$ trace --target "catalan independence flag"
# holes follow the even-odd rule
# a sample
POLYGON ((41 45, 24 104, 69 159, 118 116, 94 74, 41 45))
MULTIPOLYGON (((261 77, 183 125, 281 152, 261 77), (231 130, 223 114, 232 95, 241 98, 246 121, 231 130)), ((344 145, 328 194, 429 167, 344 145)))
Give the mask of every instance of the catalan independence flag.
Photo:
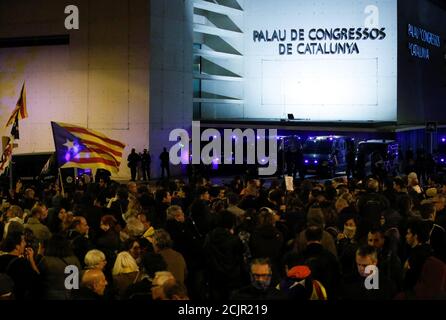
POLYGON ((13 141, 11 138, 7 137, 6 146, 2 153, 0 155, 0 175, 3 174, 6 169, 9 165, 12 155, 13 145, 13 141))
POLYGON ((113 173, 117 173, 122 160, 122 156, 125 145, 118 141, 111 139, 96 131, 75 125, 57 122, 51 122, 56 151, 57 160, 59 167, 64 168, 101 169, 105 169, 113 173))
POLYGON ((13 112, 7 122, 6 127, 18 122, 18 120, 27 118, 28 116, 26 102, 26 92, 25 83, 23 83, 20 96, 18 100, 15 108, 13 112))

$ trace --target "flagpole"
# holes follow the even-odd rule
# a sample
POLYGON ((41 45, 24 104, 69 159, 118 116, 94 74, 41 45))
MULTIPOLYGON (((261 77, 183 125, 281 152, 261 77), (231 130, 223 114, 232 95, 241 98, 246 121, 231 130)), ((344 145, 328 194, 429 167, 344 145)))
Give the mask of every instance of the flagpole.
POLYGON ((10 190, 13 190, 14 186, 13 185, 13 171, 12 173, 13 168, 13 164, 12 153, 11 155, 11 159, 9 165, 9 174, 10 186, 10 190))
POLYGON ((13 180, 13 154, 15 137, 13 135, 10 139, 9 143, 11 147, 11 151, 9 167, 9 174, 10 186, 10 190, 12 190, 14 189, 13 180))
POLYGON ((61 171, 60 166, 58 169, 59 174, 58 175, 58 180, 60 181, 61 187, 61 191, 62 197, 65 197, 63 182, 61 171))

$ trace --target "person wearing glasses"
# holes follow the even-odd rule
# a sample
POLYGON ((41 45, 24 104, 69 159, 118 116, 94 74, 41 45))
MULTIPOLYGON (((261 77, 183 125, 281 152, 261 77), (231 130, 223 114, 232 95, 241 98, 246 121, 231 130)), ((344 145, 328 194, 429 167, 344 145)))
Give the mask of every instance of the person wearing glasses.
POLYGON ((282 292, 274 287, 274 285, 271 281, 272 277, 272 270, 270 261, 266 258, 260 258, 258 259, 254 259, 251 263, 250 271, 251 281, 250 285, 237 290, 233 292, 231 296, 231 300, 284 300, 288 297, 282 292))

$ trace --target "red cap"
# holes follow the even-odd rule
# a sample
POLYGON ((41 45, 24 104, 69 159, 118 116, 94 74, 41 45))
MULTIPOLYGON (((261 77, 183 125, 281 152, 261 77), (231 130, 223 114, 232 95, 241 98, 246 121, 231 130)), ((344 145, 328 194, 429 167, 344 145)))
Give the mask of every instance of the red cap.
POLYGON ((287 276, 291 278, 304 279, 311 275, 311 271, 309 267, 304 265, 299 265, 301 266, 296 266, 292 268, 288 271, 287 276))

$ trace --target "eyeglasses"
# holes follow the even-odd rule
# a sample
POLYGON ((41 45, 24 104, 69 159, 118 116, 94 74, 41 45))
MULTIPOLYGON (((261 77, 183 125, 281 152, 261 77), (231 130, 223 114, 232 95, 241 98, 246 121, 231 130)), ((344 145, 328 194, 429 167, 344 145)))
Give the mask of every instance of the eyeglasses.
POLYGON ((258 278, 271 278, 272 276, 272 274, 271 273, 267 274, 264 274, 252 273, 252 276, 258 278))

